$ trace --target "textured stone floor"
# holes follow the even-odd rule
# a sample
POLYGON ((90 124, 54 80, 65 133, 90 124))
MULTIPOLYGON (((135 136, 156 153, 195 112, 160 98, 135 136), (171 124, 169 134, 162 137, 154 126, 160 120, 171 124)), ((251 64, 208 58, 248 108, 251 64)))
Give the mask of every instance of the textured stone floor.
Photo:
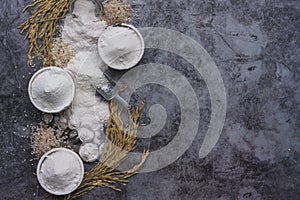
MULTIPOLYGON (((228 104, 226 121, 221 137, 212 152, 205 159, 199 159, 198 154, 205 133, 207 129, 211 110, 207 88, 201 76, 193 71, 184 60, 159 50, 147 50, 142 62, 166 63, 180 71, 189 80, 201 102, 201 119, 199 131, 191 146, 177 161, 158 171, 137 175, 131 179, 127 187, 123 187, 123 192, 117 192, 106 189, 96 189, 81 199, 193 199, 220 199, 224 200, 241 199, 298 200, 300 193, 300 87, 300 1, 296 0, 161 0, 136 0, 132 2, 133 7, 140 15, 131 22, 138 27, 162 27, 182 32, 197 41, 208 51, 220 70, 226 89, 228 104)), ((26 64, 28 44, 22 40, 17 27, 30 13, 21 13, 22 8, 30 1, 18 0, 2 0, 0 8, 0 74, 1 78, 0 93, 0 199, 14 199, 19 200, 46 199, 47 195, 38 185, 34 173, 36 163, 31 161, 29 136, 32 126, 40 121, 41 115, 31 104, 27 95, 27 85, 31 76, 40 65, 30 69, 26 64)), ((149 87, 137 92, 153 103, 159 101, 167 107, 169 123, 163 130, 150 141, 152 149, 158 149, 171 141, 178 128, 179 111, 176 99, 163 88, 157 87, 149 87)), ((147 141, 140 141, 138 152, 147 141)), ((55 196, 47 199, 57 199, 55 196)))

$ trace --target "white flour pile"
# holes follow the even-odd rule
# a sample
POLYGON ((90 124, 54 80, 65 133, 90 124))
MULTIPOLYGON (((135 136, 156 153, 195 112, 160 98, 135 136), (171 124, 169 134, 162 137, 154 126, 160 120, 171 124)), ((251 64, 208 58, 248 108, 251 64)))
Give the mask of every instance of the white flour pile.
MULTIPOLYGON (((76 90, 74 99, 70 108, 65 112, 69 127, 77 130, 80 139, 85 143, 94 143, 100 146, 104 142, 103 126, 106 120, 109 116, 108 105, 100 96, 96 96, 96 92, 94 86, 101 78, 103 74, 99 66, 104 65, 96 51, 89 52, 81 51, 76 54, 76 55, 70 62, 66 69, 73 73, 76 81, 76 90)), ((100 152, 91 151, 96 154, 90 156, 95 159, 84 159, 88 157, 81 155, 86 154, 83 150, 79 153, 85 161, 90 162, 95 161, 100 153, 100 152)))
POLYGON ((35 106, 43 111, 48 112, 58 112, 65 108, 65 107, 69 106, 72 101, 74 93, 74 87, 73 80, 64 71, 59 68, 47 68, 41 70, 43 71, 38 71, 36 76, 33 76, 33 78, 29 87, 30 96, 35 106))
POLYGON ((50 192, 61 195, 70 193, 75 190, 82 181, 83 173, 83 168, 82 164, 78 158, 69 150, 61 149, 57 149, 51 153, 47 156, 45 158, 42 162, 38 170, 38 177, 41 184, 46 189, 50 192))
POLYGON ((82 145, 79 150, 79 154, 81 155, 82 159, 86 161, 87 162, 91 162, 95 160, 99 157, 99 148, 97 144, 90 143, 86 143, 82 145))
POLYGON ((139 35, 132 29, 128 27, 120 26, 111 27, 104 31, 100 38, 98 43, 99 45, 99 53, 105 62, 105 63, 114 68, 122 70, 123 69, 127 69, 137 64, 138 63, 143 53, 143 46, 142 41, 139 35))
POLYGON ((64 26, 62 34, 62 38, 65 43, 69 44, 70 47, 76 51, 89 51, 97 47, 97 42, 99 37, 106 26, 106 22, 101 20, 95 16, 95 6, 91 0, 77 0, 75 2, 74 9, 72 14, 67 16, 64 21, 64 26))
POLYGON ((83 160, 87 162, 92 162, 96 160, 101 153, 101 146, 104 142, 103 126, 105 121, 109 116, 108 103, 103 101, 101 97, 96 96, 96 91, 93 85, 104 75, 99 67, 105 66, 97 52, 97 40, 106 26, 105 22, 101 21, 94 16, 95 6, 90 0, 76 0, 73 14, 65 18, 62 34, 62 40, 76 51, 76 55, 69 63, 66 69, 73 73, 76 81, 76 93, 71 107, 65 112, 63 117, 67 120, 69 127, 78 130, 79 138, 82 140, 84 147, 80 149, 80 154, 83 160), (97 151, 95 151, 95 144, 97 147, 97 151))

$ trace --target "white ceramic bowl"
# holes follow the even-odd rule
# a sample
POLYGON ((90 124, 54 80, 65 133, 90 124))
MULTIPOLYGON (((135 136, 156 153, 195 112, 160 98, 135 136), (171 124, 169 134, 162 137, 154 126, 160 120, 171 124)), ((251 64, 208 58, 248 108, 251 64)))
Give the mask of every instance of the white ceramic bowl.
MULTIPOLYGON (((83 179, 84 175, 84 166, 82 161, 80 157, 74 152, 68 149, 64 148, 54 148, 46 153, 42 156, 38 163, 37 170, 37 178, 41 186, 48 192, 55 195, 66 195, 71 193, 77 189, 81 183, 83 179), (43 178, 42 171, 41 173, 42 166, 49 156, 54 153, 61 153, 59 152, 63 152, 67 153, 76 160, 78 161, 78 165, 80 166, 80 170, 76 173, 79 173, 79 177, 77 181, 77 184, 72 186, 71 188, 68 188, 68 190, 64 190, 64 188, 61 188, 61 190, 54 190, 49 187, 45 182, 46 182, 43 178)), ((66 165, 68 165, 67 160, 65 164, 66 165)), ((71 173, 75 173, 77 172, 73 172, 71 173)))
POLYGON ((75 93, 75 84, 73 79, 71 75, 66 71, 60 68, 56 67, 45 67, 36 72, 32 77, 29 83, 28 89, 29 97, 33 105, 39 110, 46 113, 56 113, 60 112, 68 107, 72 103, 75 93), (59 80, 63 80, 65 81, 64 84, 59 83, 59 80), (50 91, 53 90, 53 92, 50 91))
MULTIPOLYGON (((99 38, 98 43, 98 51, 101 58, 106 65, 113 69, 118 70, 126 70, 131 68, 135 66, 139 63, 142 58, 144 54, 144 50, 145 46, 143 37, 142 36, 138 30, 133 26, 128 24, 122 23, 123 24, 114 25, 107 27, 103 32, 99 38), (140 41, 140 48, 139 53, 134 60, 131 61, 128 65, 122 66, 115 64, 110 61, 105 57, 105 53, 106 53, 102 47, 103 42, 104 42, 103 38, 105 34, 106 33, 110 31, 116 27, 124 27, 130 29, 134 31, 138 37, 140 41)), ((113 50, 117 53, 117 49, 110 49, 113 50)), ((120 56, 118 55, 117 55, 115 56, 120 56)))

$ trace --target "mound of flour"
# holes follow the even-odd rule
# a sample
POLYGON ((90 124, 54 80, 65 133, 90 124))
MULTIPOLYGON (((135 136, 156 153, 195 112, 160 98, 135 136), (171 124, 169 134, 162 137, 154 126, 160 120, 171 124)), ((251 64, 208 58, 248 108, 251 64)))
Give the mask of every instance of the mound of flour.
POLYGON ((71 71, 75 78, 76 90, 74 99, 70 108, 66 111, 68 122, 69 127, 77 130, 80 138, 84 142, 92 142, 101 144, 102 141, 104 141, 101 135, 105 121, 109 117, 108 104, 107 102, 103 101, 102 97, 96 95, 96 91, 94 86, 103 75, 102 70, 101 72, 100 67, 103 63, 96 51, 89 52, 83 51, 79 51, 76 55, 70 62, 65 70, 71 71), (94 133, 95 137, 91 140, 91 136, 87 137, 86 135, 91 135, 89 132, 94 133), (87 138, 86 140, 83 138, 87 138))
POLYGON ((95 6, 91 0, 77 0, 75 2, 74 9, 72 14, 67 16, 64 21, 64 26, 62 34, 62 40, 66 43, 73 49, 81 51, 89 51, 92 49, 96 49, 98 39, 102 32, 106 26, 106 22, 101 20, 95 16, 95 6))
POLYGON ((104 142, 103 126, 106 120, 109 116, 108 105, 99 95, 96 95, 96 91, 93 85, 103 76, 103 72, 100 70, 105 66, 97 52, 97 42, 100 35, 106 27, 106 23, 104 21, 100 21, 94 14, 95 6, 90 0, 77 0, 72 14, 66 17, 62 33, 62 40, 76 51, 76 55, 67 65, 66 70, 69 70, 74 76, 76 87, 76 91, 74 99, 70 108, 64 112, 62 118, 68 122, 69 127, 77 130, 80 138, 84 144, 90 143, 98 145, 99 149, 97 153, 96 151, 84 152, 85 147, 80 153, 83 160, 89 162, 96 160, 86 159, 85 160, 87 153, 94 154, 89 156, 94 158, 101 154, 101 146, 104 142))

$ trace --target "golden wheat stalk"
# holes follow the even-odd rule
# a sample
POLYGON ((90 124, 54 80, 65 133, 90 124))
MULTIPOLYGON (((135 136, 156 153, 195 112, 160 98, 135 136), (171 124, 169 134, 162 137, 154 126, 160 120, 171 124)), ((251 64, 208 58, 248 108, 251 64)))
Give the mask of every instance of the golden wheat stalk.
POLYGON ((27 6, 23 9, 24 13, 27 9, 35 7, 30 17, 23 23, 18 27, 21 31, 20 32, 21 34, 25 32, 24 40, 29 39, 28 64, 32 66, 32 58, 34 54, 38 58, 42 58, 44 66, 49 66, 54 64, 54 61, 52 57, 52 50, 53 46, 54 36, 58 29, 58 20, 61 18, 66 16, 71 0, 32 0, 32 3, 27 6))
POLYGON ((139 117, 144 105, 142 102, 141 106, 135 109, 129 114, 130 121, 123 130, 123 123, 120 116, 121 112, 118 111, 116 106, 113 106, 111 102, 109 106, 110 114, 110 118, 108 119, 106 131, 106 140, 103 149, 103 153, 99 161, 94 168, 90 171, 85 173, 84 178, 81 184, 77 190, 71 194, 65 197, 65 200, 68 200, 76 198, 85 194, 89 191, 97 187, 107 187, 113 189, 117 191, 121 191, 117 184, 121 184, 126 185, 127 179, 134 175, 138 171, 145 161, 149 154, 149 148, 144 151, 140 162, 127 171, 119 172, 114 170, 127 158, 128 153, 134 150, 136 145, 136 137, 138 126, 139 126, 138 121, 139 117))

